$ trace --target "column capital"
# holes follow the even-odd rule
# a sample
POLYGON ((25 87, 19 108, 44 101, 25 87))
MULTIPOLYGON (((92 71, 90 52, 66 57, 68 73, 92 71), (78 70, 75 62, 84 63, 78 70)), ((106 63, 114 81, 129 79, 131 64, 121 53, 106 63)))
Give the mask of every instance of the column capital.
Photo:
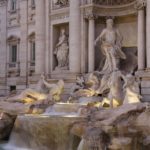
POLYGON ((139 10, 144 9, 145 6, 146 8, 147 0, 136 0, 135 7, 135 9, 139 10))
POLYGON ((93 13, 88 13, 84 15, 84 18, 90 20, 94 20, 98 18, 98 15, 97 15, 93 13))

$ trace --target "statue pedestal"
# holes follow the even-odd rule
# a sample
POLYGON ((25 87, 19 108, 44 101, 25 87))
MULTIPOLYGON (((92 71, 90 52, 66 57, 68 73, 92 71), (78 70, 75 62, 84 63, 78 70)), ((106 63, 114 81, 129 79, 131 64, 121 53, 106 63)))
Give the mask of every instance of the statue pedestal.
POLYGON ((68 80, 69 79, 70 80, 71 79, 75 80, 77 76, 81 75, 78 73, 72 73, 68 70, 56 70, 52 72, 50 76, 52 79, 64 79, 68 80))

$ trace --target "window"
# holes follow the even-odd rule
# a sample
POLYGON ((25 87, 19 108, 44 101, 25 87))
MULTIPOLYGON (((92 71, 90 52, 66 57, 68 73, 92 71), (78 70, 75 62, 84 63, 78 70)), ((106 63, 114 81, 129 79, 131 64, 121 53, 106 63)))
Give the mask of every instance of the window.
POLYGON ((32 41, 31 44, 31 62, 35 62, 35 41, 32 41))
POLYGON ((12 11, 16 11, 16 0, 11 0, 11 9, 12 11))
POLYGON ((12 63, 16 63, 17 61, 17 45, 12 45, 10 51, 10 60, 12 63))
POLYGON ((16 91, 16 86, 10 86, 10 92, 16 91))
POLYGON ((35 7, 35 0, 31 0, 31 6, 34 7, 35 7))

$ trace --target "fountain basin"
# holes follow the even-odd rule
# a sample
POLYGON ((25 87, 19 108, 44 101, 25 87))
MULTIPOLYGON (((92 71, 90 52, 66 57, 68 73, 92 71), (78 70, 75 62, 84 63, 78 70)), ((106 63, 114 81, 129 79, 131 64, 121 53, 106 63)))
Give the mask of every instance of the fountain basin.
POLYGON ((54 105, 53 108, 55 112, 64 112, 69 113, 74 112, 78 112, 78 109, 82 106, 80 104, 76 103, 58 103, 54 105))
POLYGON ((73 140, 73 136, 70 132, 70 131, 74 124, 80 121, 85 120, 85 118, 76 116, 68 116, 64 115, 60 116, 40 115, 26 115, 24 116, 18 116, 16 120, 14 128, 11 135, 9 143, 3 146, 3 150, 15 150, 19 149, 19 150, 23 149, 30 150, 30 149, 35 150, 73 150, 78 146, 73 146, 72 143, 74 143, 73 140))

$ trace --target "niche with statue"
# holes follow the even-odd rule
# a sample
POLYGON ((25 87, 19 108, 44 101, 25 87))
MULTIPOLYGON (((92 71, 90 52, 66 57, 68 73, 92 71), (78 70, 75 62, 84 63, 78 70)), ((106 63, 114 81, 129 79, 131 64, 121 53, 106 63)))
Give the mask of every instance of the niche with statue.
POLYGON ((68 70, 69 68, 69 25, 67 24, 59 24, 61 25, 57 25, 53 26, 53 70, 55 71, 68 70))

